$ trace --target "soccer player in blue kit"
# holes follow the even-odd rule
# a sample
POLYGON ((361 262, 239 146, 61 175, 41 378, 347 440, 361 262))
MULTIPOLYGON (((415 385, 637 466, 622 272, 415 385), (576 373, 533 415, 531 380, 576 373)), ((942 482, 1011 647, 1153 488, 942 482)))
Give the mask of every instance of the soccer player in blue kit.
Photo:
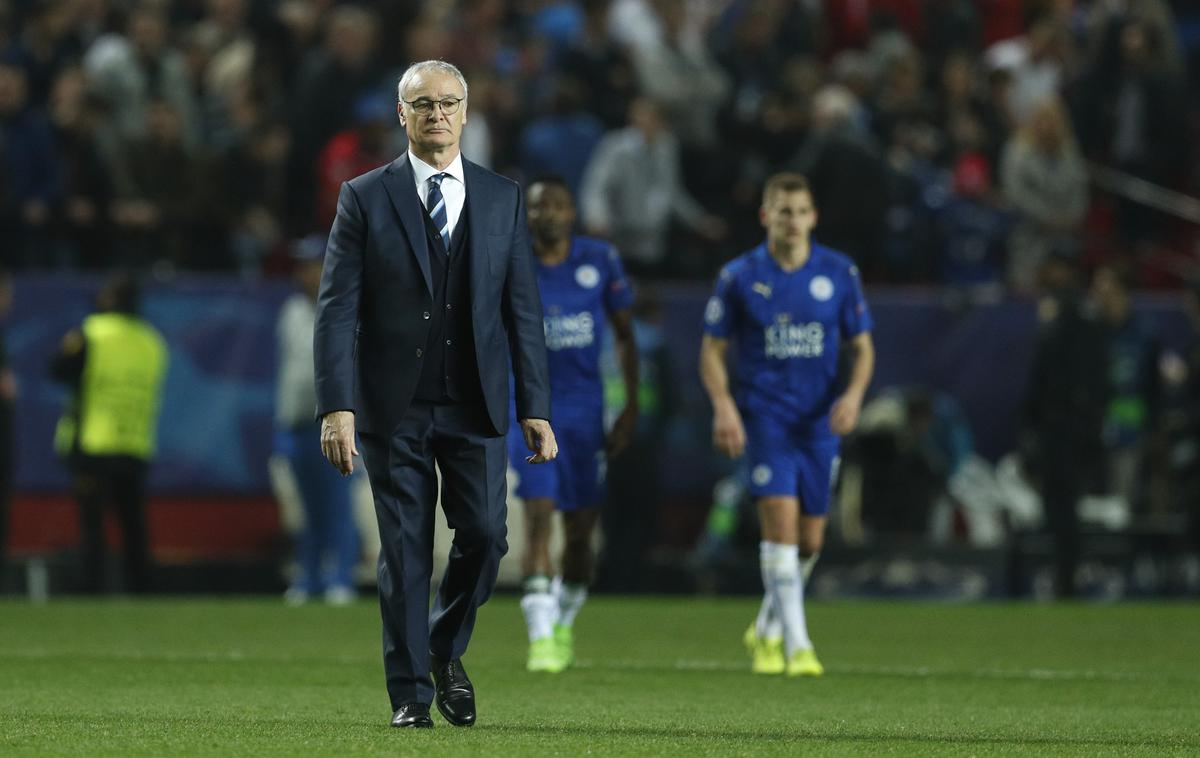
POLYGON ((705 330, 699 360, 702 381, 714 408, 713 446, 733 458, 748 455, 751 495, 756 498, 761 524, 760 565, 764 586, 763 608, 745 636, 755 672, 818 676, 824 673, 806 629, 802 588, 822 546, 839 456, 839 438, 855 428, 874 365, 871 317, 864 298, 857 269, 849 258, 809 240, 818 217, 807 181, 796 173, 773 175, 765 185, 760 215, 767 241, 730 262, 721 271, 705 311, 705 330), (735 342, 739 382, 737 402, 731 392, 725 356, 731 339, 735 342), (846 388, 838 387, 839 352, 844 341, 854 354, 846 388))
POLYGON ((629 444, 637 421, 638 364, 631 314, 633 295, 614 247, 600 240, 572 235, 576 208, 566 183, 555 176, 535 180, 527 189, 527 210, 543 311, 552 400, 551 412, 558 430, 559 458, 547 464, 534 465, 524 462, 528 452, 518 426, 509 436, 510 460, 518 475, 517 493, 525 502, 526 546, 522 561, 524 582, 521 606, 527 623, 530 643, 527 670, 558 673, 573 663, 573 622, 585 600, 594 562, 591 543, 604 491, 606 455, 616 455, 629 444), (606 437, 600 358, 607 321, 612 325, 615 347, 628 400, 606 437), (561 575, 552 582, 552 564, 549 547, 554 510, 561 512, 565 542, 561 563, 561 575))

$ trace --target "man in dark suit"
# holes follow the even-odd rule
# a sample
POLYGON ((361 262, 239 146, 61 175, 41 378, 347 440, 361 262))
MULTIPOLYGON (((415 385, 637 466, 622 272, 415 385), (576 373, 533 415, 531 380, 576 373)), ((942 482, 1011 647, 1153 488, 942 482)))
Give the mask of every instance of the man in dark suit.
POLYGON ((453 726, 475 723, 475 693, 461 662, 480 606, 490 597, 506 542, 506 445, 511 358, 517 413, 533 462, 552 460, 558 448, 548 420, 550 401, 541 307, 519 186, 460 157, 459 140, 467 115, 467 84, 457 68, 440 60, 412 64, 399 81, 397 112, 409 138, 409 151, 394 162, 343 183, 327 248, 317 307, 314 344, 317 398, 323 453, 345 475, 352 471, 358 433, 373 492, 382 546, 378 570, 387 687, 397 727, 431 727, 430 701, 453 726), (455 538, 432 611, 428 608, 438 479, 434 463, 441 473, 441 503, 455 538))

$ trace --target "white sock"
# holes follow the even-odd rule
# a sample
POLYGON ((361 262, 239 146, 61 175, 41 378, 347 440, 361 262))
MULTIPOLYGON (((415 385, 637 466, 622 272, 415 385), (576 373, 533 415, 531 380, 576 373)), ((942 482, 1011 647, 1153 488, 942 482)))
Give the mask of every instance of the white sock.
POLYGON ((820 552, 815 552, 809 556, 801 559, 801 568, 802 580, 804 584, 808 583, 811 575, 816 563, 820 556, 820 552))
POLYGON ((574 584, 563 582, 560 578, 556 578, 555 587, 557 591, 558 615, 557 623, 568 627, 572 626, 575 619, 587 599, 587 586, 582 584, 574 584))
POLYGON ((530 643, 553 635, 553 627, 558 617, 558 604, 554 596, 550 591, 550 580, 544 576, 533 576, 525 580, 524 587, 525 592, 521 601, 521 607, 526 621, 530 643))
POLYGON ((803 605, 803 592, 800 571, 798 545, 770 544, 769 550, 768 570, 764 572, 770 583, 770 589, 775 599, 776 606, 782 619, 786 653, 790 657, 795 651, 812 647, 807 631, 803 605))
POLYGON ((755 625, 757 636, 761 639, 780 639, 783 635, 782 624, 774 602, 773 594, 769 588, 770 584, 767 575, 767 567, 770 562, 771 543, 763 541, 760 544, 760 570, 762 574, 764 589, 763 599, 755 625))

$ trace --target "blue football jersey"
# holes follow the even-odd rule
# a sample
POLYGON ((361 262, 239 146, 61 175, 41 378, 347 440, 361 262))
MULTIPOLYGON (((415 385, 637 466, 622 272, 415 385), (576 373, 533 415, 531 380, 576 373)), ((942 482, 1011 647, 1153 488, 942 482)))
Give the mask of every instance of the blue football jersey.
POLYGON ((858 269, 849 258, 823 246, 813 243, 809 259, 797 270, 786 273, 770 255, 764 243, 728 263, 720 273, 705 312, 705 332, 715 337, 734 340, 739 387, 738 402, 744 412, 767 414, 806 428, 815 436, 830 435, 828 414, 836 396, 840 343, 872 328, 871 316, 863 294, 858 269))
POLYGON ((591 238, 578 236, 573 238, 569 255, 562 263, 548 267, 538 262, 536 270, 542 303, 551 393, 554 404, 569 402, 602 405, 603 389, 600 367, 600 356, 604 340, 608 314, 630 308, 633 301, 633 294, 616 251, 609 243, 591 238))

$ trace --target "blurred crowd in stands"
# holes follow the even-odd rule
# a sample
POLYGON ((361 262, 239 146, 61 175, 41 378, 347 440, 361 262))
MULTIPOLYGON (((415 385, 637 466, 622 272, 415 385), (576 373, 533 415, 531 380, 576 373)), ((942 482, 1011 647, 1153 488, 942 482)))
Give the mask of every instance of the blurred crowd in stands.
POLYGON ((1097 194, 1088 182, 1089 161, 1186 193, 1195 189, 1196 82, 1200 75, 1200 10, 1183 0, 467 0, 443 3, 383 0, 354 4, 312 0, 0 0, 0 265, 13 269, 136 267, 141 269, 228 271, 253 277, 287 270, 290 242, 329 227, 340 182, 392 159, 404 148, 395 113, 397 76, 411 60, 442 57, 463 67, 470 83, 469 119, 463 141, 466 157, 520 180, 548 171, 562 174, 579 194, 583 227, 617 242, 633 272, 644 277, 707 278, 723 261, 760 240, 756 211, 763 178, 786 166, 810 176, 821 213, 818 238, 856 258, 869 282, 942 283, 965 292, 1029 291, 1047 255, 1097 262, 1119 257, 1143 263, 1194 253, 1195 229, 1136 203, 1097 194))

